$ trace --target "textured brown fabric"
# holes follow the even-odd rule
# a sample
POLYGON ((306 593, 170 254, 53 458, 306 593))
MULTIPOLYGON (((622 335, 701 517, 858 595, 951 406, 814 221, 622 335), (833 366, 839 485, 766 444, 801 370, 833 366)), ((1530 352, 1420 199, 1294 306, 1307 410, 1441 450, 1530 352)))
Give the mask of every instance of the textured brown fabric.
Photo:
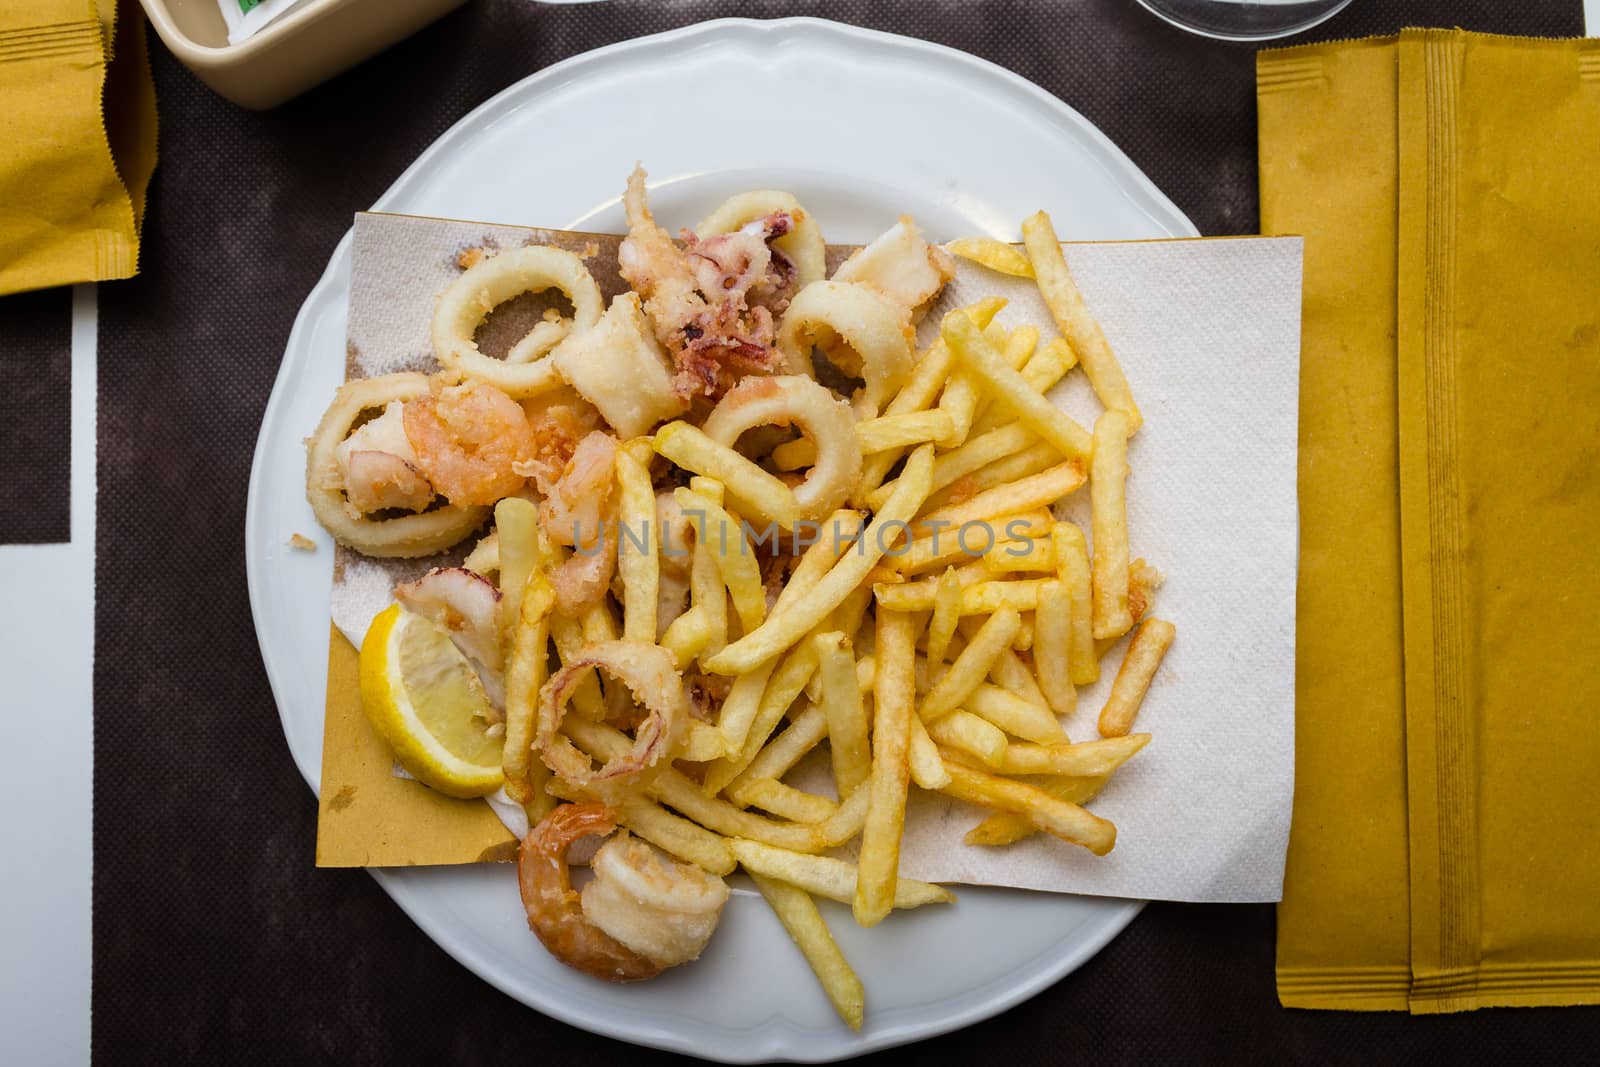
MULTIPOLYGON (((418 931, 363 871, 314 869, 315 802, 291 763, 257 652, 240 544, 247 478, 259 420, 295 313, 357 210, 368 207, 417 153, 474 105, 525 74, 587 48, 716 16, 812 14, 923 36, 982 54, 1044 85, 1098 123, 1209 234, 1256 229, 1253 50, 1191 38, 1158 22, 1129 0, 843 0, 817 3, 621 2, 571 8, 498 0, 471 6, 302 99, 267 115, 243 112, 214 97, 158 47, 154 62, 164 121, 163 165, 154 183, 141 276, 101 290, 100 454, 95 677, 93 1053, 101 1062, 583 1063, 665 1058, 579 1033, 512 1002, 455 964, 418 931)), ((1600 1042, 1600 1012, 1539 1010, 1429 1019, 1287 1013, 1275 1004, 1271 908, 1155 905, 1075 975, 1011 1013, 918 1051, 962 1062, 1388 1061, 1437 1056, 1573 1058, 1600 1042)), ((1581 32, 1580 0, 1525 4, 1358 1, 1321 35, 1352 37, 1421 22, 1557 36, 1581 32)))
POLYGON ((0 544, 63 543, 70 539, 70 290, 64 288, 0 297, 0 544))

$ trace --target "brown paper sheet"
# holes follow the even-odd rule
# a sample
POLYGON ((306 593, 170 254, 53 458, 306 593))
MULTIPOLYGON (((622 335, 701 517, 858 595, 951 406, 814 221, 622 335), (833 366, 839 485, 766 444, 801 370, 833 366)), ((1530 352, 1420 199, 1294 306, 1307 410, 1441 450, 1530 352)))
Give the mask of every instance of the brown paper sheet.
POLYGON ((1600 811, 1593 802, 1593 769, 1600 764, 1600 685, 1591 667, 1600 660, 1600 573, 1589 556, 1600 533, 1600 290, 1600 42, 1533 40, 1418 29, 1394 38, 1264 53, 1258 67, 1264 231, 1293 229, 1306 235, 1299 709, 1299 778, 1278 944, 1279 996, 1287 1006, 1444 1012, 1496 1005, 1600 1003, 1600 811))
POLYGON ((1405 746, 1402 680, 1395 356, 1395 64, 1392 38, 1331 49, 1321 46, 1262 53, 1258 63, 1262 233, 1300 233, 1305 240, 1299 448, 1300 570, 1297 610, 1297 778, 1284 892, 1278 919, 1278 989, 1285 1006, 1404 1009, 1410 980, 1404 770, 1405 746))

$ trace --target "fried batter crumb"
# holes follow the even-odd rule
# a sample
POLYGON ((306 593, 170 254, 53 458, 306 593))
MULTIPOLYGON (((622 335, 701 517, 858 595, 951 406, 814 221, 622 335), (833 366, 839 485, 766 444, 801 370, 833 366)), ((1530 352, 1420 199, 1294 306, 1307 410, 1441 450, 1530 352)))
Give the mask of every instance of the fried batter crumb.
POLYGON ((290 548, 295 550, 307 552, 315 552, 317 547, 314 541, 300 533, 294 531, 287 542, 290 548))

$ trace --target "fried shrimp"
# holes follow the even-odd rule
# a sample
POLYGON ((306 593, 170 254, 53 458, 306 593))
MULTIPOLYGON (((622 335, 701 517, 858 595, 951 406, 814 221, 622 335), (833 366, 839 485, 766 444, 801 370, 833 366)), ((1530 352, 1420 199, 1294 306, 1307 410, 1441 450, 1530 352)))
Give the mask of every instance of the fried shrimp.
POLYGON ((642 297, 651 326, 676 368, 672 387, 682 398, 697 395, 719 396, 747 373, 770 373, 783 365, 775 346, 774 310, 786 307, 797 286, 797 271, 786 255, 774 255, 770 242, 790 233, 795 222, 786 212, 774 212, 753 221, 734 232, 701 239, 686 230, 682 249, 655 220, 648 206, 643 168, 635 168, 623 197, 630 228, 617 253, 621 274, 642 297))
POLYGON ((665 968, 620 943, 585 917, 578 894, 571 886, 566 856, 572 844, 585 836, 609 834, 616 826, 610 809, 598 804, 570 804, 559 806, 528 832, 519 850, 517 867, 519 887, 531 930, 550 953, 562 963, 600 979, 621 983, 653 978, 665 968))
POLYGON ((479 382, 446 387, 437 393, 407 403, 404 410, 404 432, 416 454, 418 467, 424 477, 454 505, 491 505, 523 488, 524 478, 515 468, 535 452, 535 437, 522 408, 502 391, 479 382))

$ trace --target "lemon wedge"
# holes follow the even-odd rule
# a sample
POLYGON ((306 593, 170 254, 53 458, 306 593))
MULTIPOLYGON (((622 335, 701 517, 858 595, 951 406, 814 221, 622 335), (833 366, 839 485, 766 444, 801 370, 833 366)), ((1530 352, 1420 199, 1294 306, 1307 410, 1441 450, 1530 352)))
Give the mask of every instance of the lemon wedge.
POLYGON ((373 620, 360 650, 360 689, 364 710, 380 736, 390 744, 400 764, 414 777, 438 791, 457 797, 475 797, 492 793, 502 785, 502 738, 488 735, 490 703, 473 667, 451 640, 447 632, 428 619, 393 604, 373 620))

